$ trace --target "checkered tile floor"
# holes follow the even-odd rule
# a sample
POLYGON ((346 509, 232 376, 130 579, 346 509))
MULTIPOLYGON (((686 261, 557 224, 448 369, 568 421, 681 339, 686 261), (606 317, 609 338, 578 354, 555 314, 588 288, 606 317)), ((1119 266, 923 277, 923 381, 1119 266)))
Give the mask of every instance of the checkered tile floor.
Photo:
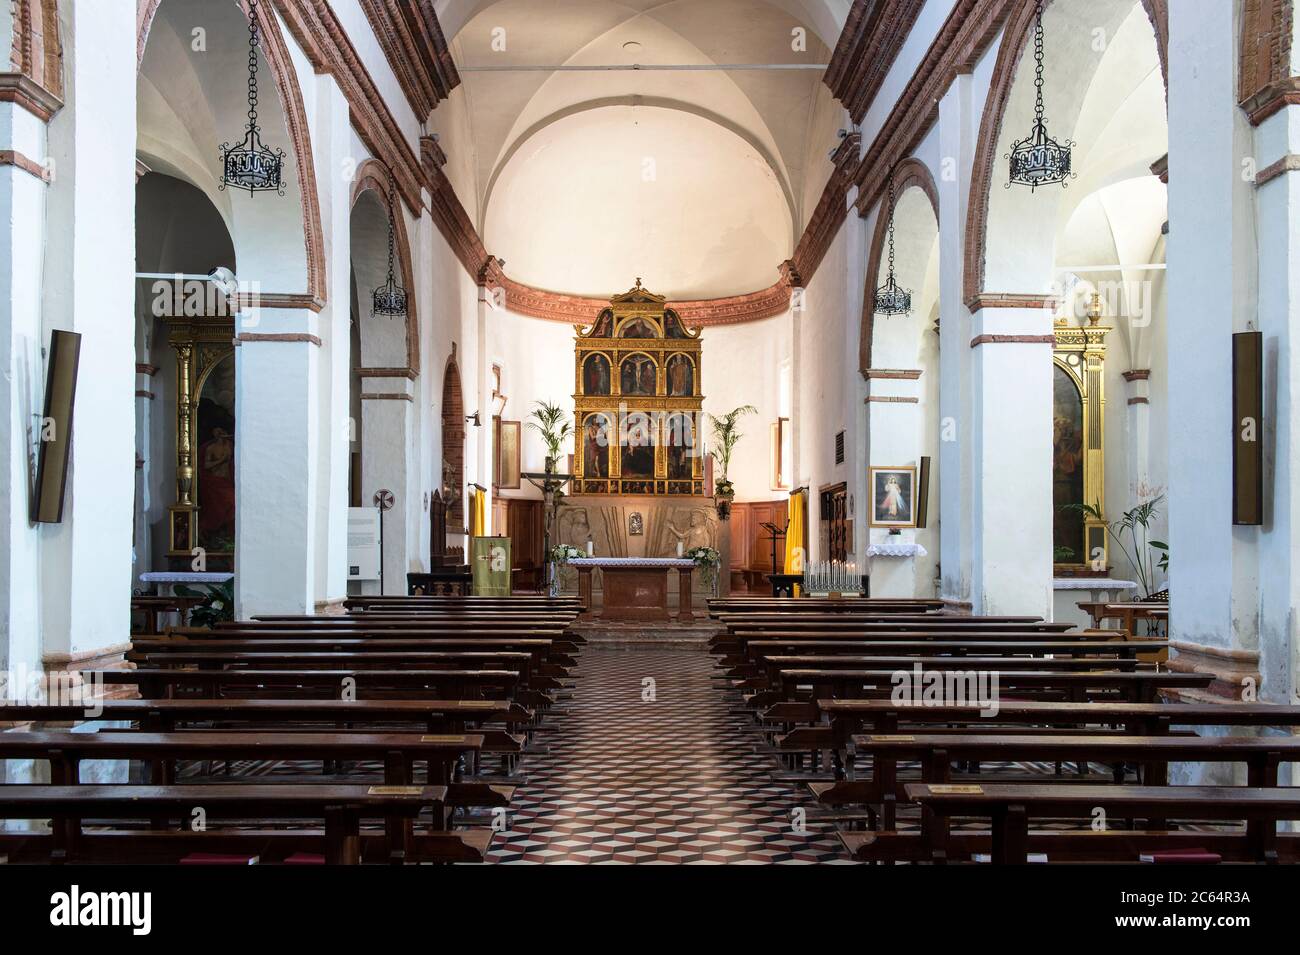
POLYGON ((548 752, 525 758, 520 770, 527 780, 512 800, 510 831, 495 839, 489 861, 503 863, 697 863, 802 864, 849 861, 829 827, 808 823, 803 833, 796 831, 796 810, 809 807, 789 784, 772 781, 773 759, 754 751, 758 741, 710 679, 716 672, 712 656, 698 651, 654 650, 602 650, 588 646, 580 659, 573 696, 555 731, 538 737, 548 752))

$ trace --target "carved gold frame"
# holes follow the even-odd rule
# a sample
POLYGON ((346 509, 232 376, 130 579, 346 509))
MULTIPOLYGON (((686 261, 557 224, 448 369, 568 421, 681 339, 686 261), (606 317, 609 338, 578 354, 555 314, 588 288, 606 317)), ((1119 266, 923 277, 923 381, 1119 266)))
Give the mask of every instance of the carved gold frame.
POLYGON ((1106 335, 1113 328, 1099 324, 1101 311, 1095 295, 1087 325, 1074 327, 1059 320, 1054 329, 1055 340, 1053 362, 1067 374, 1080 393, 1083 407, 1084 501, 1096 506, 1101 518, 1084 516, 1084 547, 1091 559, 1076 563, 1056 563, 1056 570, 1070 572, 1094 572, 1109 569, 1109 544, 1105 519, 1105 379, 1106 335))
POLYGON ((575 493, 615 494, 630 493, 674 496, 705 496, 703 455, 692 458, 692 476, 688 479, 669 479, 665 430, 671 417, 682 413, 690 419, 697 447, 702 440, 702 375, 700 330, 687 328, 676 313, 665 307, 666 299, 642 288, 639 282, 626 294, 615 296, 591 325, 579 329, 575 342, 574 441, 575 493), (653 490, 625 488, 620 450, 629 417, 638 413, 650 414, 655 425, 655 461, 653 478, 626 478, 640 485, 650 484, 653 490), (618 442, 610 444, 609 475, 600 479, 587 476, 582 446, 587 418, 596 412, 607 416, 618 436, 618 442), (621 364, 633 354, 644 354, 656 365, 655 395, 623 395, 621 389, 621 364), (586 395, 583 372, 587 359, 598 353, 610 363, 610 395, 586 395), (685 396, 668 396, 667 363, 677 354, 684 355, 693 367, 692 394, 685 396), (647 320, 659 334, 654 338, 619 338, 617 333, 636 317, 647 320), (679 323, 685 338, 666 338, 669 321, 679 323), (613 337, 594 335, 601 325, 607 323, 613 337), (681 485, 690 485, 689 495, 681 485))
MULTIPOLYGON (((234 319, 228 316, 165 317, 169 330, 169 342, 176 354, 177 383, 176 406, 176 502, 168 507, 168 558, 179 561, 192 559, 198 546, 197 515, 200 504, 195 476, 195 456, 197 448, 197 410, 203 387, 212 371, 222 360, 233 359, 234 319)), ((206 558, 233 559, 233 552, 208 552, 206 558)))

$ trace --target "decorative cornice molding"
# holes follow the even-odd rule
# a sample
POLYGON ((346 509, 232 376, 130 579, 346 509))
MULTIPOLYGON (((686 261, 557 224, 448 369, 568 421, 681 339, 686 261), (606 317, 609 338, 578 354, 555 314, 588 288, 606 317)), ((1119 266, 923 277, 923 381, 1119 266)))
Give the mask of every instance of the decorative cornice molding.
POLYGON ((409 368, 355 368, 354 373, 363 378, 406 378, 414 381, 418 376, 417 372, 409 368))
POLYGON ((848 111, 855 124, 862 122, 912 28, 925 0, 854 0, 841 35, 824 76, 824 82, 848 111))
POLYGON ((325 302, 321 299, 307 294, 281 293, 240 293, 235 297, 237 309, 244 310, 261 308, 276 309, 303 309, 318 313, 323 310, 325 302))
POLYGON ((146 363, 136 363, 136 373, 150 377, 154 376, 159 371, 159 366, 146 363))
POLYGON ((1256 189, 1290 172, 1300 171, 1300 154, 1289 154, 1257 172, 1254 185, 1256 189))
POLYGON ((438 104, 461 82, 433 7, 432 0, 359 0, 373 31, 417 118, 424 121, 438 104))
POLYGON ((1270 84, 1240 103, 1241 110, 1245 111, 1252 125, 1259 126, 1266 120, 1288 106, 1300 104, 1300 77, 1289 76, 1270 84))
POLYGON ((42 121, 48 123, 53 116, 63 105, 62 99, 46 89, 30 77, 20 73, 0 73, 0 102, 8 102, 20 106, 42 121))
POLYGON ((980 293, 967 299, 965 303, 969 311, 973 313, 982 309, 996 308, 1054 310, 1059 306, 1058 300, 1050 296, 1044 295, 1016 293, 980 293))
POLYGON ((1122 377, 1128 382, 1132 382, 1142 380, 1148 380, 1151 373, 1149 369, 1133 369, 1122 373, 1122 377))
POLYGON ((915 397, 889 396, 869 396, 866 400, 867 403, 900 404, 919 404, 919 398, 915 397))
POLYGON ((25 172, 44 183, 48 184, 51 180, 49 170, 44 166, 17 150, 0 150, 0 165, 12 166, 25 172))
POLYGON ((1055 345, 1055 335, 1018 335, 982 334, 972 339, 970 345, 971 349, 988 344, 1042 344, 1055 345))
POLYGON ((305 343, 320 347, 323 343, 318 336, 307 333, 251 333, 241 332, 236 335, 234 340, 236 345, 242 345, 248 343, 305 343))
POLYGON ((413 402, 415 398, 411 395, 402 393, 363 393, 360 396, 361 400, 395 400, 413 402))
POLYGON ((924 371, 916 369, 869 369, 863 371, 863 376, 869 380, 881 379, 892 380, 915 380, 921 378, 924 371))
POLYGON ((1129 406, 1142 405, 1150 405, 1150 398, 1143 396, 1135 396, 1127 399, 1127 403, 1129 406))

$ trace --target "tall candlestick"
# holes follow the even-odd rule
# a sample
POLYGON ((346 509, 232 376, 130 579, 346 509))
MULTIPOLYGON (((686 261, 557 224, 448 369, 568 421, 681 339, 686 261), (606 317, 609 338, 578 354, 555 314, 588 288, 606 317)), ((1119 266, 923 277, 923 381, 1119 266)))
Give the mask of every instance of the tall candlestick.
POLYGON ((593 540, 589 538, 586 543, 586 552, 588 557, 592 557, 594 554, 594 545, 593 540))

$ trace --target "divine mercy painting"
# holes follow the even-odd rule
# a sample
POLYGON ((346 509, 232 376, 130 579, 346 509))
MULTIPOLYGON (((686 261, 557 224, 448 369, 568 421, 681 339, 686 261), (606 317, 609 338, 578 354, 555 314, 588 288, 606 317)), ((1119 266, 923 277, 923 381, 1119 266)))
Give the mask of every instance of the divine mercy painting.
POLYGON ((198 541, 209 553, 233 553, 235 537, 235 363, 233 354, 218 360, 202 383, 197 411, 196 458, 196 473, 198 505, 198 541))

